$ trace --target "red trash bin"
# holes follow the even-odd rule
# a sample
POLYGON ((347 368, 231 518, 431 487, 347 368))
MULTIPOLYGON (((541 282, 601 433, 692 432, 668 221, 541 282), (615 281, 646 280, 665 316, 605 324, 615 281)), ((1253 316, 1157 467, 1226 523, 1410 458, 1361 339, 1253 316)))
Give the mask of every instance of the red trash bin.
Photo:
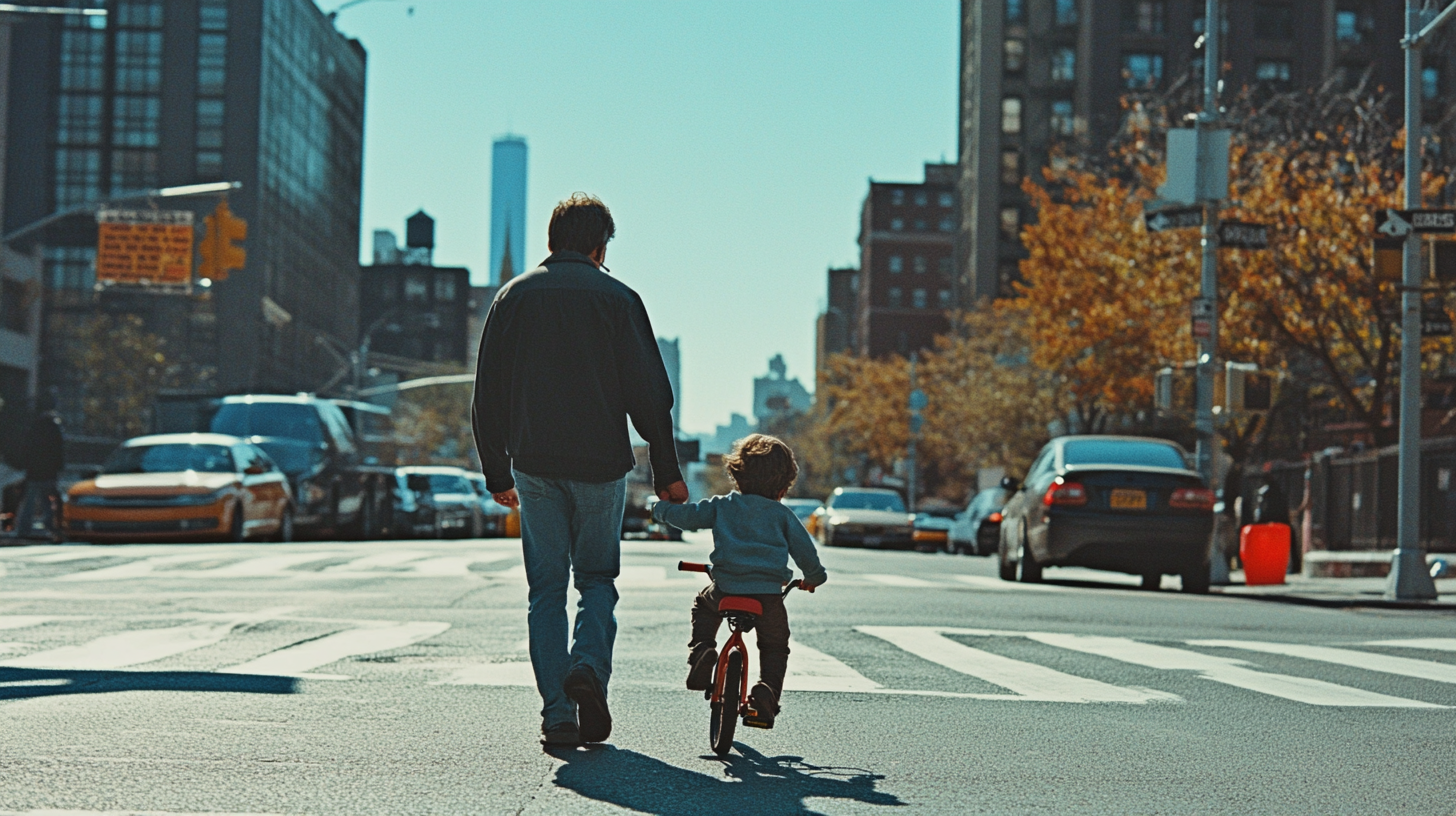
POLYGON ((1290 525, 1279 523, 1262 523, 1243 526, 1240 532, 1240 559, 1243 564, 1246 585, 1284 584, 1290 552, 1291 530, 1290 525))

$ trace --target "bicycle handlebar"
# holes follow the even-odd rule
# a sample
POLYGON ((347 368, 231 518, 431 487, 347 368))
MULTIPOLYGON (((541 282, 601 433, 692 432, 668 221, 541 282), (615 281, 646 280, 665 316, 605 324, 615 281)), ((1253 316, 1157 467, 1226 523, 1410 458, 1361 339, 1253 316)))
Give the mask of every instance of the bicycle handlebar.
MULTIPOLYGON (((706 564, 683 561, 679 561, 678 566, 679 571, 699 572, 711 574, 711 568, 706 564)), ((815 587, 805 587, 801 579, 795 579, 786 585, 782 593, 785 598, 792 589, 798 588, 810 593, 814 592, 815 587)))
POLYGON ((707 573, 711 570, 707 564, 696 563, 683 561, 679 561, 678 568, 679 571, 686 571, 707 573))

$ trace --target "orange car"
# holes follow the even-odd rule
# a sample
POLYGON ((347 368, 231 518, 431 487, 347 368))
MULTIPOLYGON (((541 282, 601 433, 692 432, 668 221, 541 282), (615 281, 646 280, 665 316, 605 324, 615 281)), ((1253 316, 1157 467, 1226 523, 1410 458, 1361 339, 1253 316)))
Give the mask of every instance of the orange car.
POLYGON ((68 539, 93 541, 214 540, 237 541, 267 537, 288 542, 293 536, 292 498, 286 477, 261 449, 241 438, 221 434, 194 433, 145 436, 127 441, 114 451, 95 478, 79 482, 70 488, 64 510, 64 529, 68 539))

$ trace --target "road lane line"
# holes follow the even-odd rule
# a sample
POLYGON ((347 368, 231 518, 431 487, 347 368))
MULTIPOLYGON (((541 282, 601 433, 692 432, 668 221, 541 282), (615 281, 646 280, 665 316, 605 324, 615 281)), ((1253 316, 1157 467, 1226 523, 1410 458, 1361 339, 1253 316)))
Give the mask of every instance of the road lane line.
POLYGON ((437 635, 450 628, 450 623, 425 621, 400 623, 347 630, 280 649, 250 661, 220 670, 221 673, 287 676, 301 676, 313 669, 350 657, 401 648, 437 635))
POLYGON ((1456 638, 1414 638, 1412 639, 1402 639, 1375 641, 1368 642, 1363 645, 1421 649, 1425 650, 1456 652, 1456 638))
POLYGON ((291 568, 307 563, 333 558, 343 554, 338 551, 327 551, 267 556, 248 559, 229 565, 212 569, 189 571, 177 571, 174 575, 182 577, 198 578, 276 577, 298 574, 291 572, 291 568))
POLYGON ((939 587, 943 585, 917 578, 907 576, 891 574, 862 574, 858 577, 872 582, 888 586, 918 588, 928 588, 939 587))
POLYGON ((791 638, 787 673, 783 687, 785 691, 863 692, 881 689, 881 685, 864 676, 846 664, 831 656, 791 638))
POLYGON ((224 621, 163 628, 134 630, 106 636, 81 644, 42 651, 0 662, 0 666, 51 669, 70 669, 94 671, 111 670, 155 661, 219 643, 240 626, 263 621, 288 613, 293 608, 275 608, 230 618, 224 621))
POLYGON ((954 630, 931 627, 857 626, 856 630, 884 640, 909 653, 959 672, 1008 689, 1021 698, 1041 701, 1078 703, 1109 702, 1142 704, 1157 701, 1177 701, 1177 695, 1146 689, 1127 688, 1067 674, 1036 664, 1016 660, 967 646, 947 638, 942 632, 954 630))
POLYGON ((1045 644, 1160 670, 1197 672, 1204 679, 1296 702, 1320 706, 1419 708, 1446 708, 1436 704, 1385 695, 1308 678, 1255 670, 1248 662, 1114 637, 1027 632, 1023 636, 1045 644))
POLYGON ((198 561, 211 560, 217 558, 219 554, 208 552, 177 555, 152 557, 110 567, 73 573, 59 577, 59 581, 78 582, 124 580, 152 575, 156 568, 198 561))
POLYGON ((512 661, 510 662, 482 663, 458 669, 449 678, 431 682, 430 685, 471 685, 494 686, 518 686, 535 687, 535 679, 530 661, 512 661))
POLYGON ((1456 684, 1456 665, 1324 646, 1253 641, 1223 640, 1188 640, 1189 645, 1238 649, 1287 656, 1445 683, 1456 684))

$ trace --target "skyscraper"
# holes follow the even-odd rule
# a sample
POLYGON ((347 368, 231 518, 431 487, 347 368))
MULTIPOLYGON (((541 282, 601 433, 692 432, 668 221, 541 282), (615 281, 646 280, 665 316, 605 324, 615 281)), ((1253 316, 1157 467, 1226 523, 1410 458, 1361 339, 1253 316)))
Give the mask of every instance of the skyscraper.
POLYGON ((491 233, 489 281, 492 286, 501 286, 515 275, 525 271, 525 229, 527 146, 523 137, 508 134, 496 140, 493 149, 491 215, 491 233))

